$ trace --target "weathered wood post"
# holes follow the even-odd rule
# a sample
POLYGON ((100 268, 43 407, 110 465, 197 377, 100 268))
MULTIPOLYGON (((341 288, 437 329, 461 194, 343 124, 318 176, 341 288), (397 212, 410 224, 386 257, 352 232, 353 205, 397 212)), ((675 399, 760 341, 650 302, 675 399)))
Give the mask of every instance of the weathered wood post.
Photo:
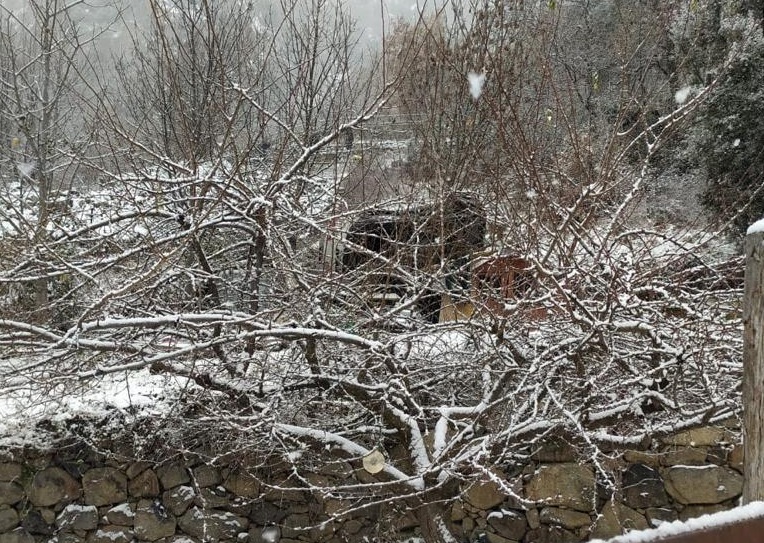
POLYGON ((743 380, 742 400, 743 404, 744 466, 744 480, 742 500, 744 504, 764 499, 764 220, 759 220, 748 229, 745 244, 746 261, 743 312, 744 331, 743 380))

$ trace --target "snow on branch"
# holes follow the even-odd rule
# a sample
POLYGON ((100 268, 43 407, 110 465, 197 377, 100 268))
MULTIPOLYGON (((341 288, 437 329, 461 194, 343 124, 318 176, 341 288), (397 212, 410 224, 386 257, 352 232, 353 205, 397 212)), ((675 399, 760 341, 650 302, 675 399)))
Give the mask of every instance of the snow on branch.
MULTIPOLYGON (((273 427, 275 431, 285 433, 295 437, 306 437, 316 441, 322 444, 335 445, 345 452, 357 457, 362 457, 367 455, 372 451, 346 438, 333 433, 312 428, 306 428, 287 424, 275 423, 273 427)), ((411 487, 416 490, 424 490, 425 487, 422 478, 418 476, 413 477, 408 475, 386 462, 383 471, 395 479, 411 487)))

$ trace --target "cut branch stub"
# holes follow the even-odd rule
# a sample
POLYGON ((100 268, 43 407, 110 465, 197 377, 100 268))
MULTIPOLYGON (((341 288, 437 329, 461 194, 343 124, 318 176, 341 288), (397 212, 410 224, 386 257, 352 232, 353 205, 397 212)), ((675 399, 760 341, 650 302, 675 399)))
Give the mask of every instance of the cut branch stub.
POLYGON ((368 454, 363 457, 363 466, 366 471, 371 474, 375 474, 380 472, 384 469, 385 463, 385 457, 379 450, 375 449, 368 454))

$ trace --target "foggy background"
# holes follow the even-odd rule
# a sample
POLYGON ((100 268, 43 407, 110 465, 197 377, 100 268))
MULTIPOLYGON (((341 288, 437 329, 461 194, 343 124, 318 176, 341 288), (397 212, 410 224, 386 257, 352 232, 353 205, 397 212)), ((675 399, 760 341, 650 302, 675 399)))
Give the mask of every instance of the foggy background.
MULTIPOLYGON (((149 0, 98 0, 93 2, 83 2, 72 11, 82 31, 103 32, 100 40, 104 48, 101 52, 118 52, 129 45, 129 38, 124 31, 145 30, 150 8, 149 0)), ((357 22, 357 30, 367 44, 373 47, 381 42, 384 19, 386 32, 391 29, 395 21, 400 19, 411 20, 415 19, 420 11, 427 12, 432 10, 434 0, 339 0, 345 11, 357 22)), ((29 5, 28 0, 2 0, 3 6, 23 20, 28 13, 29 5)), ((265 14, 270 10, 278 9, 279 3, 268 0, 254 0, 255 9, 260 9, 265 14)), ((314 0, 304 0, 303 3, 308 7, 314 0)))

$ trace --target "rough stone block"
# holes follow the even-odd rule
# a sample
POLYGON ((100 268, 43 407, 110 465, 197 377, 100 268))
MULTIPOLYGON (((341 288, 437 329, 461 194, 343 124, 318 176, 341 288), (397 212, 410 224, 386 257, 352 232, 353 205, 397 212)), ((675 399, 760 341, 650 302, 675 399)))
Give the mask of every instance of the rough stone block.
POLYGON ((696 518, 704 515, 717 513, 723 511, 729 510, 731 507, 714 503, 713 505, 690 505, 684 508, 679 514, 679 520, 686 521, 692 518, 696 518))
POLYGON ((135 512, 132 506, 128 503, 123 503, 110 508, 104 515, 108 523, 114 525, 132 527, 134 524, 135 512))
MULTIPOLYGON (((282 529, 282 537, 297 539, 303 536, 305 536, 313 523, 312 523, 308 514, 290 514, 284 519, 282 529)), ((345 529, 346 531, 349 524, 353 528, 356 524, 361 525, 362 529, 365 527, 364 523, 357 519, 350 519, 344 523, 345 529)), ((348 532, 349 533, 357 533, 356 531, 348 532)))
POLYGON ((623 457, 626 462, 630 463, 647 465, 651 467, 657 467, 661 465, 665 453, 658 453, 634 450, 628 450, 623 453, 623 457))
POLYGON ((572 510, 553 507, 547 507, 541 510, 539 517, 541 524, 547 524, 558 525, 570 530, 574 530, 578 528, 590 526, 593 523, 589 514, 572 510))
POLYGON ((736 444, 732 449, 729 454, 728 459, 730 467, 741 473, 743 472, 744 466, 744 448, 742 444, 736 444))
POLYGON ((270 525, 268 526, 250 526, 248 533, 248 543, 275 543, 281 541, 281 531, 279 527, 275 525, 270 525))
POLYGON ((165 491, 162 496, 162 503, 171 511, 173 515, 178 516, 182 515, 194 501, 195 495, 194 489, 190 486, 185 485, 181 485, 169 490, 165 491))
POLYGON ((231 505, 231 497, 221 485, 220 487, 206 488, 201 489, 200 495, 195 497, 194 504, 202 508, 225 508, 231 505))
POLYGON ((190 482, 190 476, 183 464, 176 462, 172 462, 161 466, 157 469, 156 473, 161 483, 163 489, 168 490, 180 485, 186 484, 190 482))
POLYGON ((471 534, 476 528, 476 524, 475 520, 471 517, 466 517, 462 522, 462 529, 463 533, 467 534, 471 534))
POLYGON ((596 500, 596 485, 593 471, 590 467, 571 463, 547 464, 539 466, 526 487, 526 496, 529 500, 542 503, 549 506, 559 506, 586 512, 592 511, 596 500))
MULTIPOLYGON (((227 506, 222 507, 223 510, 233 513, 238 516, 247 517, 248 519, 252 506, 252 500, 247 498, 234 497, 227 506)), ((313 506, 318 513, 322 512, 317 502, 313 506)))
POLYGON ((49 453, 41 453, 37 455, 32 451, 32 454, 24 459, 25 464, 31 469, 37 471, 41 471, 49 467, 51 463, 53 455, 49 453))
POLYGON ((134 533, 137 538, 144 541, 156 541, 163 538, 173 536, 176 529, 176 518, 170 514, 159 500, 150 500, 144 499, 139 502, 136 511, 134 522, 134 533))
POLYGON ((49 516, 43 516, 42 510, 34 509, 27 512, 22 521, 22 527, 29 533, 33 535, 51 536, 55 533, 55 528, 50 520, 49 516))
POLYGON ((678 513, 673 509, 666 507, 659 508, 649 508, 645 510, 645 514, 650 527, 656 527, 665 522, 672 522, 678 520, 678 513))
POLYGON ((703 466, 675 466, 664 471, 666 489, 671 497, 683 504, 713 504, 720 503, 740 495, 742 491, 743 477, 737 472, 729 468, 711 465, 703 466))
POLYGON ((200 488, 213 487, 221 484, 222 478, 219 470, 215 467, 203 464, 193 469, 193 475, 195 484, 200 488))
POLYGON ((351 477, 353 473, 353 467, 347 461, 341 460, 323 463, 319 469, 319 473, 330 477, 334 477, 343 480, 345 480, 351 477))
MULTIPOLYGON (((263 495, 263 499, 274 503, 283 504, 288 502, 301 503, 305 501, 305 494, 303 491, 288 487, 293 487, 294 483, 287 481, 282 481, 277 484, 277 487, 270 487, 264 490, 263 495)), ((247 497, 255 497, 253 496, 244 496, 247 497)), ((238 495, 243 496, 243 494, 237 494, 238 495)))
POLYGON ((667 452, 662 459, 662 464, 665 466, 690 465, 705 465, 708 453, 706 448, 687 447, 683 447, 676 450, 667 452))
POLYGON ((4 533, 0 533, 0 543, 35 543, 34 537, 22 528, 18 528, 12 531, 4 533))
POLYGON ((541 463, 553 463, 574 462, 577 458, 577 452, 575 447, 567 441, 561 438, 555 438, 542 443, 538 449, 532 453, 531 459, 541 463))
POLYGON ((21 478, 23 470, 23 466, 19 463, 13 462, 0 462, 0 481, 4 482, 8 482, 17 480, 21 478))
POLYGON ((204 510, 197 507, 193 507, 178 519, 178 525, 184 533, 201 540, 216 541, 227 539, 236 539, 239 533, 246 532, 249 526, 248 519, 234 515, 233 513, 211 509, 204 510))
POLYGON ((85 537, 81 537, 81 536, 73 532, 61 532, 57 534, 57 543, 85 543, 85 537))
POLYGON ((574 543, 579 541, 580 539, 576 534, 565 529, 559 526, 549 525, 542 525, 538 528, 527 533, 525 541, 529 543, 574 543))
POLYGON ((56 513, 54 509, 48 508, 41 508, 38 510, 43 520, 47 523, 51 525, 55 524, 56 517, 56 513))
POLYGON ((335 532, 337 527, 334 522, 328 522, 324 523, 320 523, 311 528, 309 532, 309 540, 317 542, 321 541, 325 541, 331 537, 335 532))
POLYGON ((507 539, 514 540, 521 540, 528 529, 528 523, 524 513, 520 511, 508 510, 503 510, 489 513, 487 517, 487 523, 489 530, 507 539))
POLYGON ((364 526, 361 522, 353 519, 346 521, 343 525, 343 530, 346 534, 353 535, 359 533, 363 530, 364 526))
POLYGON ((129 465, 125 472, 128 479, 132 479, 139 475, 144 471, 152 466, 149 462, 143 461, 137 461, 129 465))
POLYGON ((184 534, 176 534, 176 535, 163 539, 163 543, 203 543, 199 540, 184 534))
POLYGON ((644 464, 633 464, 624 471, 622 478, 624 502, 630 507, 634 509, 642 509, 650 507, 659 507, 665 505, 670 501, 665 490, 663 479, 658 471, 644 464))
MULTIPOLYGON (((394 530, 399 533, 419 527, 420 521, 412 511, 407 511, 407 512, 400 514, 393 520, 392 525, 394 530)), ((355 519, 361 521, 361 519, 357 518, 355 519)))
POLYGON ((223 483, 223 487, 230 492, 235 495, 247 498, 255 498, 259 496, 260 492, 260 484, 259 480, 247 471, 243 469, 236 469, 230 473, 223 483))
POLYGON ((61 469, 56 467, 48 467, 36 473, 30 486, 28 496, 30 500, 35 506, 42 507, 51 506, 63 502, 67 503, 75 500, 80 497, 82 489, 78 481, 71 477, 68 473, 61 469))
POLYGON ((610 501, 606 503, 597 519, 591 532, 593 538, 608 539, 631 530, 643 530, 648 528, 647 521, 644 516, 632 509, 624 505, 617 502, 610 501))
POLYGON ((706 461, 717 465, 724 465, 727 463, 727 459, 730 449, 728 446, 718 445, 709 448, 708 451, 706 461))
POLYGON ((249 518, 251 522, 257 525, 264 526, 271 524, 279 524, 287 515, 287 511, 283 508, 279 507, 271 502, 259 501, 253 505, 249 515, 249 518))
POLYGON ((128 497, 127 490, 127 478, 123 473, 115 468, 107 467, 94 468, 84 473, 82 481, 85 499, 85 504, 100 506, 120 503, 126 501, 128 497))
POLYGON ((129 495, 133 498, 156 497, 159 495, 160 491, 159 481, 155 472, 150 468, 143 471, 130 480, 128 484, 128 489, 129 495))
POLYGON ((254 475, 243 469, 236 469, 230 473, 223 483, 223 487, 231 493, 244 498, 257 498, 260 494, 260 481, 254 475))
MULTIPOLYGON (((450 511, 450 520, 453 522, 457 522, 463 520, 467 515, 467 514, 461 501, 455 501, 452 505, 450 511)), ((327 512, 327 514, 333 514, 328 512, 327 512)), ((338 499, 334 501, 339 501, 338 499)), ((325 502, 325 506, 327 505, 325 502)))
POLYGON ((68 531, 94 530, 98 524, 98 511, 96 506, 92 505, 84 505, 70 504, 63 509, 56 519, 56 524, 59 530, 68 531))
MULTIPOLYGON (((462 495, 462 499, 476 508, 482 510, 489 510, 501 504, 505 500, 506 495, 502 490, 498 482, 488 477, 483 478, 483 479, 472 484, 463 490, 462 495)), ((505 479, 504 474, 498 471, 494 471, 494 476, 501 481, 505 479)))
POLYGON ((9 508, 0 509, 0 533, 4 532, 8 532, 18 527, 19 523, 19 518, 18 514, 15 509, 9 508))
POLYGON ((731 437, 730 431, 722 427, 714 426, 703 427, 695 428, 662 438, 662 442, 669 445, 673 445, 695 447, 712 446, 722 442, 728 441, 731 437))
POLYGON ((22 487, 15 482, 0 482, 0 505, 13 505, 21 501, 24 496, 24 491, 22 487))

